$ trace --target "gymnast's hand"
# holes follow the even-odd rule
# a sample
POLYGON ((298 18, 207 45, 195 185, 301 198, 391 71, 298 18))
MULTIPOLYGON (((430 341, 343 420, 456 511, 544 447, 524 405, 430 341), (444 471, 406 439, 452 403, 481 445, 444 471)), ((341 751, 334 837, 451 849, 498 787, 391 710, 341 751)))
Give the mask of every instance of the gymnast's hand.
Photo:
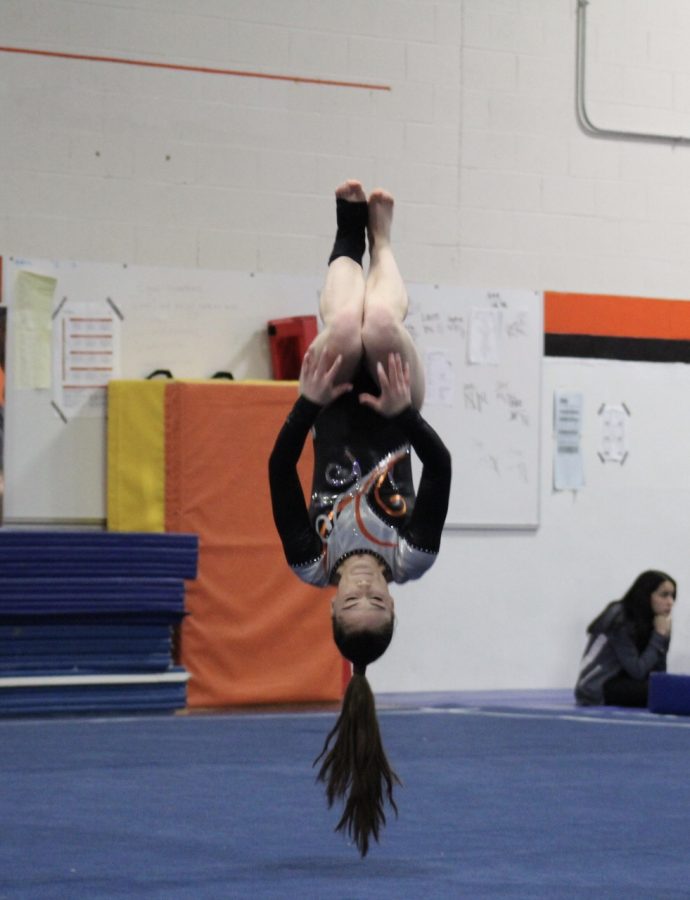
POLYGON ((377 365, 377 373, 382 393, 377 397, 370 394, 360 394, 359 399, 360 403, 367 405, 384 417, 391 418, 397 415, 411 405, 410 367, 408 362, 403 362, 401 355, 397 353, 389 353, 387 374, 381 361, 377 365))
POLYGON ((336 373, 342 361, 342 355, 333 356, 328 349, 324 348, 317 358, 311 346, 304 355, 300 376, 300 391, 303 396, 314 403, 325 406, 331 403, 339 397, 352 389, 352 384, 347 382, 335 383, 336 373))

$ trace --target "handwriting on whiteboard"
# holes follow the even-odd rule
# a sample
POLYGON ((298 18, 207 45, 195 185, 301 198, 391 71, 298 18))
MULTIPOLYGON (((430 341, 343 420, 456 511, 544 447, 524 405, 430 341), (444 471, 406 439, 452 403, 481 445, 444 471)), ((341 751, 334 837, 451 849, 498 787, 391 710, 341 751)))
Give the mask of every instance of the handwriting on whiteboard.
POLYGON ((503 338, 513 341, 517 339, 529 337, 529 315, 527 309, 514 309, 490 307, 476 307, 470 310, 469 314, 459 313, 445 313, 434 310, 426 310, 419 304, 411 303, 409 314, 404 324, 414 340, 435 335, 453 335, 468 339, 468 354, 470 362, 495 364, 495 358, 499 350, 499 341, 503 338))
POLYGON ((499 381, 495 383, 493 394, 488 388, 478 386, 475 382, 464 382, 463 387, 464 406, 466 410, 482 413, 487 409, 500 409, 505 412, 508 421, 523 425, 528 427, 530 423, 530 417, 522 398, 512 390, 509 383, 505 381, 499 381))
POLYGON ((487 446, 485 442, 480 440, 473 441, 474 463, 477 469, 482 470, 497 478, 528 485, 530 481, 530 470, 524 454, 520 448, 512 447, 503 452, 498 452, 487 446))

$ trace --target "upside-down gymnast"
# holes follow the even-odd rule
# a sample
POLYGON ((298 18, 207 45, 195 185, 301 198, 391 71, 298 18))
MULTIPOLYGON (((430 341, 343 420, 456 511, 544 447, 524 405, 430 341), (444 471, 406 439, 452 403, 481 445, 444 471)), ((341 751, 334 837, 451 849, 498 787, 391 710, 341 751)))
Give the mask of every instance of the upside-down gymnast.
POLYGON ((344 799, 344 811, 336 829, 351 835, 363 857, 385 823, 386 799, 397 814, 392 785, 399 780, 387 761, 379 732, 373 694, 365 676, 367 665, 383 655, 391 640, 394 626, 394 602, 387 585, 418 578, 436 561, 447 511, 451 476, 451 456, 439 437, 419 413, 424 398, 424 374, 420 357, 403 323, 408 307, 407 293, 389 241, 394 203, 392 195, 377 189, 367 198, 359 181, 347 181, 336 190, 337 232, 319 305, 324 327, 305 353, 300 376, 300 394, 278 437, 270 458, 269 473, 274 518, 289 566, 304 581, 317 586, 337 586, 332 605, 333 636, 340 653, 353 664, 353 675, 344 697, 340 715, 315 763, 322 761, 317 778, 325 783, 329 807, 337 799, 344 799), (310 506, 306 505, 296 465, 312 428, 315 460, 310 506), (421 460, 422 470, 416 492, 412 478, 410 446, 421 460), (368 235, 370 263, 366 279, 362 265, 368 235))

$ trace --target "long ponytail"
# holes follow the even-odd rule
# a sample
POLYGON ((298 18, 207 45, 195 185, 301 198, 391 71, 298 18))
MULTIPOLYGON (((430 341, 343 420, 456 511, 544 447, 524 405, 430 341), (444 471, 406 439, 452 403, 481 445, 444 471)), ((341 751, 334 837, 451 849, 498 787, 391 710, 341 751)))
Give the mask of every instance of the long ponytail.
POLYGON ((353 839, 362 857, 367 855, 370 837, 378 842, 380 830, 386 824, 385 807, 386 799, 397 816, 397 807, 393 798, 393 785, 402 783, 388 762, 383 746, 375 708, 374 696, 365 674, 367 664, 380 656, 386 649, 392 636, 393 620, 382 631, 344 634, 334 620, 334 638, 342 654, 354 663, 354 671, 344 697, 340 714, 333 728, 326 738, 323 748, 313 765, 323 760, 316 779, 324 783, 329 807, 337 800, 345 799, 344 810, 335 830, 343 832, 353 839))

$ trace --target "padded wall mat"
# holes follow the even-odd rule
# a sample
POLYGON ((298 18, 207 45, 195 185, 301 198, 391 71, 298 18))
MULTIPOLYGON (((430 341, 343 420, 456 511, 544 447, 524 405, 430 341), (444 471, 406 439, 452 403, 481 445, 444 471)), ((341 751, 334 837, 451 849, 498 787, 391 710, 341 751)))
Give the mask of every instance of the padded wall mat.
MULTIPOLYGON (((192 707, 263 703, 338 700, 342 695, 342 660, 331 638, 329 592, 305 585, 288 569, 272 518, 267 474, 268 460, 275 438, 296 398, 295 384, 170 383, 166 387, 166 529, 200 534, 199 578, 188 586, 187 607, 189 613, 182 626, 181 661, 191 674, 187 698, 192 707)), ((301 464, 302 483, 310 490, 312 449, 308 440, 301 464)))
POLYGON ((164 499, 165 485, 164 398, 166 382, 159 380, 113 380, 108 383, 108 426, 107 441, 108 455, 107 510, 108 529, 113 531, 132 530, 148 532, 163 532, 165 527, 164 499))

